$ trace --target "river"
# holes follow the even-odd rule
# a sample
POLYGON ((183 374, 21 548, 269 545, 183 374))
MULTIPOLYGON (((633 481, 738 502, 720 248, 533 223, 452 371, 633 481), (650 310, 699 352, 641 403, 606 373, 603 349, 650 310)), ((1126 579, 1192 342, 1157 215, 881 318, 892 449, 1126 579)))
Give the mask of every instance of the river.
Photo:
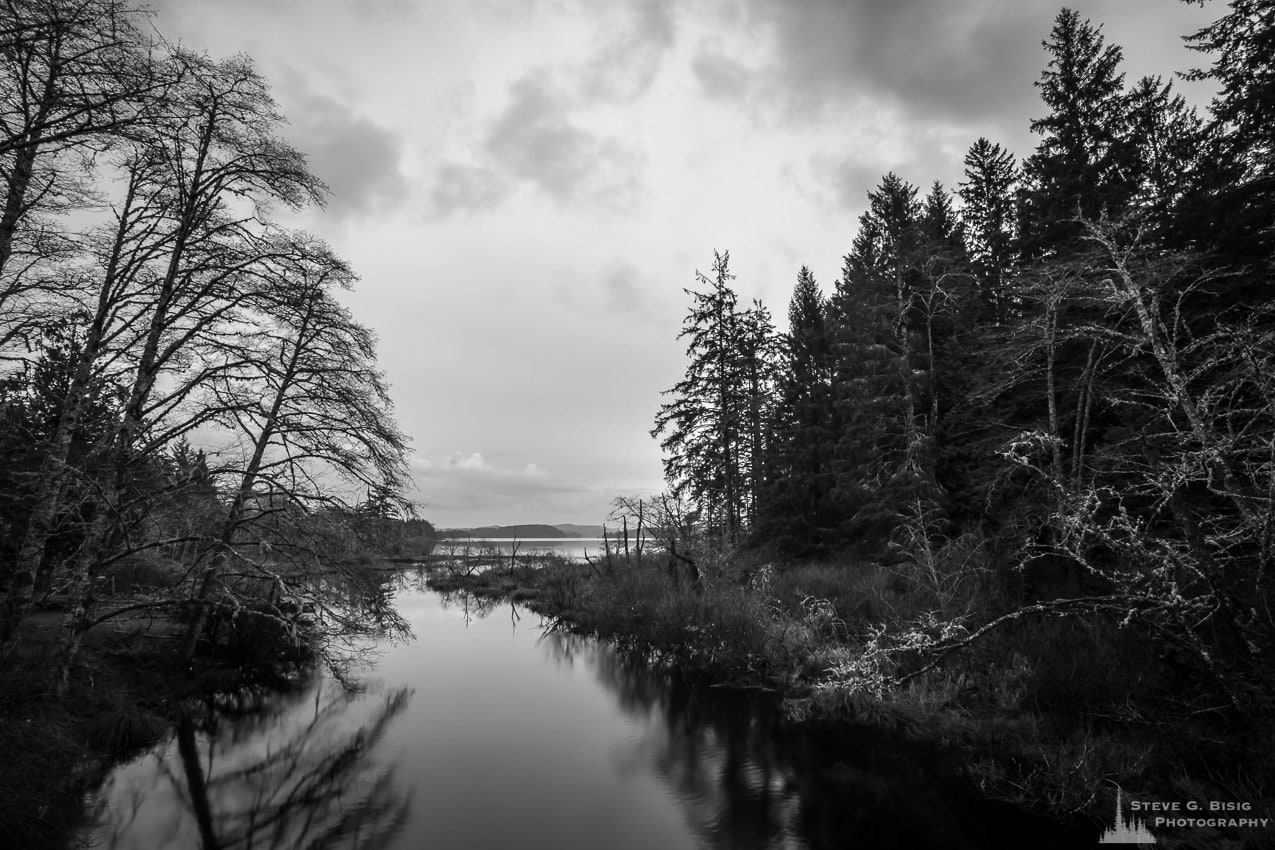
POLYGON ((606 644, 544 627, 539 617, 519 607, 440 595, 424 588, 422 573, 401 575, 396 603, 415 631, 415 639, 386 647, 362 675, 367 687, 353 694, 319 674, 298 693, 274 697, 264 712, 213 711, 190 719, 154 750, 114 770, 95 796, 96 818, 83 837, 108 850, 176 848, 466 848, 795 848, 906 847, 911 848, 1090 847, 1097 837, 1068 834, 1049 823, 980 799, 912 746, 867 731, 797 732, 779 723, 776 708, 760 696, 690 686, 624 658, 606 644))

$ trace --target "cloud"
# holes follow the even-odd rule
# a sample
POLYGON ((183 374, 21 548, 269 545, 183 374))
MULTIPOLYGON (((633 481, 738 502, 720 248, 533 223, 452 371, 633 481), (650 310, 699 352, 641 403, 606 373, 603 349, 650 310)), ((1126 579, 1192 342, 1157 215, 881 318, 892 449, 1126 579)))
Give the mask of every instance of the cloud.
POLYGON ((560 277, 553 291, 554 299, 578 314, 592 320, 601 314, 613 319, 647 322, 661 322, 667 317, 658 315, 654 305, 660 303, 661 290, 639 266, 629 260, 617 257, 606 261, 600 261, 593 267, 574 270, 560 277))
POLYGON ((441 164, 436 171, 434 184, 429 194, 432 217, 445 218, 458 213, 477 213, 493 208, 506 198, 512 190, 508 182, 493 170, 485 167, 460 164, 448 161, 441 164))
POLYGON ((498 466, 487 461, 481 452, 460 453, 455 451, 436 463, 420 455, 411 466, 424 478, 448 478, 456 480, 483 480, 491 484, 509 488, 532 487, 538 489, 560 489, 566 485, 556 479, 534 461, 525 464, 517 469, 498 466))
POLYGON ((472 523, 477 516, 489 517, 494 513, 510 518, 506 521, 565 521, 592 507, 600 499, 598 488, 556 476, 533 461, 516 468, 491 463, 479 452, 461 453, 457 452, 435 461, 418 456, 411 466, 427 509, 425 513, 443 523, 472 523))
POLYGON ((837 203, 846 210, 860 210, 866 205, 866 193, 879 184, 884 174, 881 169, 852 158, 837 160, 822 160, 815 165, 816 171, 825 171, 829 173, 829 184, 835 193, 837 203))
POLYGON ((543 73, 530 73, 512 84, 510 103, 490 126, 483 147, 495 163, 514 176, 532 184, 561 204, 587 197, 611 207, 626 208, 636 201, 645 160, 640 153, 616 139, 600 137, 578 125, 570 117, 570 100, 554 87, 543 73))
MULTIPOLYGON (((876 152, 872 156, 819 152, 802 161, 789 162, 781 171, 785 179, 804 195, 829 208, 848 211, 857 215, 867 207, 867 193, 877 187, 886 173, 893 172, 917 187, 922 198, 937 180, 952 192, 963 178, 962 162, 973 140, 967 130, 942 125, 922 130, 868 134, 862 148, 876 152)), ((890 122, 881 122, 888 127, 904 127, 890 122)))
POLYGON ((651 308, 652 287, 642 285, 638 268, 632 263, 621 261, 606 270, 602 276, 603 290, 605 294, 604 308, 611 314, 646 319, 654 318, 651 308))
POLYGON ((888 101, 905 106, 917 119, 979 121, 1008 112, 1018 114, 1036 98, 1030 82, 1009 69, 1033 67, 1048 26, 1048 13, 1042 17, 1043 1, 1011 3, 983 0, 955 3, 945 0, 746 0, 751 18, 768 26, 773 38, 774 68, 786 105, 800 112, 817 113, 841 100, 849 90, 867 90, 888 101))
POLYGON ((285 133, 306 153, 312 171, 329 186, 331 193, 328 203, 329 211, 339 216, 356 216, 381 213, 397 206, 407 198, 409 182, 400 169, 403 141, 395 132, 358 113, 352 108, 332 97, 311 91, 298 73, 284 74, 281 100, 286 104, 291 122, 285 133))
POLYGON ((586 97, 625 101, 633 100, 647 91, 658 74, 664 57, 676 39, 671 0, 633 0, 626 4, 608 7, 617 13, 604 16, 594 23, 597 28, 614 35, 607 39, 587 63, 582 78, 582 89, 586 97))
POLYGON ((700 45, 691 63, 691 69, 700 86, 706 95, 715 99, 742 100, 753 90, 753 77, 755 72, 726 54, 718 40, 707 40, 700 45))
POLYGON ((486 463, 480 453, 476 452, 465 456, 454 455, 449 457, 446 462, 446 468, 451 469, 470 470, 474 470, 486 472, 499 472, 486 463))

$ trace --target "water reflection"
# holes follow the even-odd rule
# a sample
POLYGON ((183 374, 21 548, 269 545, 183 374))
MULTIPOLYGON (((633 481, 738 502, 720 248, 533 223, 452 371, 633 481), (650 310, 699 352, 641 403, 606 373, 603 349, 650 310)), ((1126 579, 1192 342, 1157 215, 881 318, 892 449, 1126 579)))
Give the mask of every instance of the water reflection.
POLYGON ((560 665, 586 667, 613 695, 620 712, 647 721, 646 734, 626 745, 616 760, 624 772, 649 772, 662 777, 678 800, 698 846, 728 848, 823 847, 1006 848, 1013 847, 1062 848, 1092 845, 1092 836, 979 797, 972 787, 957 778, 954 763, 929 748, 870 727, 796 730, 781 723, 778 702, 768 694, 713 689, 695 685, 632 656, 577 635, 553 630, 542 639, 547 655, 560 665))
POLYGON ((120 850, 201 847, 208 850, 383 847, 408 819, 412 789, 397 780, 394 763, 381 761, 376 752, 391 721, 407 707, 414 693, 409 688, 398 688, 372 701, 318 681, 304 698, 289 701, 281 711, 228 721, 213 709, 197 720, 189 716, 180 723, 171 741, 145 758, 114 773, 99 793, 103 824, 93 837, 94 846, 120 850))
POLYGON ((519 539, 471 538, 471 539, 439 540, 432 553, 436 555, 446 555, 459 559, 508 558, 515 555, 520 562, 545 555, 554 555, 582 563, 586 555, 595 559, 603 555, 605 548, 609 543, 613 551, 621 544, 615 537, 606 542, 600 538, 529 538, 519 539))
POLYGON ((717 694, 703 688, 692 687, 671 676, 576 635, 553 633, 546 637, 547 650, 556 658, 585 661, 616 698, 618 706, 626 715, 654 720, 647 735, 631 743, 619 757, 624 771, 650 771, 661 776, 674 791, 700 847, 756 848, 808 846, 797 829, 801 798, 791 769, 776 756, 774 736, 766 734, 768 722, 774 719, 773 709, 751 693, 717 694))
POLYGON ((591 639, 547 628, 538 616, 516 606, 461 594, 444 597, 424 589, 424 573, 403 576, 396 602, 418 636, 414 642, 383 646, 366 694, 347 694, 328 684, 317 684, 302 698, 278 698, 271 712, 235 717, 222 710, 183 725, 164 748, 116 772, 103 790, 97 844, 111 849, 348 847, 411 850, 422 847, 463 848, 843 848, 847 847, 970 848, 1093 846, 1096 835, 1074 835, 979 798, 932 752, 873 730, 795 731, 779 722, 777 707, 767 695, 700 688, 591 639))

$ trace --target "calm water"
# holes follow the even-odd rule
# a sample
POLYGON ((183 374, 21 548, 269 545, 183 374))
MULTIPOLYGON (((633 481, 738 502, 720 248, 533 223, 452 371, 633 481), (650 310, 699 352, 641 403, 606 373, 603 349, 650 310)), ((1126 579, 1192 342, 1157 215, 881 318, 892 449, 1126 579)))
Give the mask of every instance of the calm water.
MULTIPOLYGON (((551 553, 565 556, 573 560, 583 561, 586 552, 591 559, 601 556, 604 550, 604 541, 599 538, 532 538, 516 540, 504 539, 472 538, 467 540, 439 540, 434 549, 434 554, 445 554, 462 557, 467 553, 476 556, 489 553, 527 555, 551 553)), ((622 546, 622 542, 611 537, 610 542, 613 550, 622 546)), ((631 540, 631 546, 636 542, 631 540)))
POLYGON ((421 588, 417 577, 405 580, 397 600, 417 633, 414 641, 385 648, 362 693, 352 694, 319 677, 301 694, 278 698, 268 713, 245 716, 224 712, 186 724, 155 750, 114 772, 99 792, 99 817, 89 836, 98 847, 128 850, 167 848, 548 848, 844 848, 853 847, 964 848, 1093 846, 1096 836, 1064 837, 1052 826, 982 802, 948 779, 926 756, 867 732, 842 733, 840 738, 781 731, 771 706, 736 694, 687 687, 632 663, 590 639, 542 631, 539 617, 508 605, 481 608, 466 598, 448 600, 421 588))

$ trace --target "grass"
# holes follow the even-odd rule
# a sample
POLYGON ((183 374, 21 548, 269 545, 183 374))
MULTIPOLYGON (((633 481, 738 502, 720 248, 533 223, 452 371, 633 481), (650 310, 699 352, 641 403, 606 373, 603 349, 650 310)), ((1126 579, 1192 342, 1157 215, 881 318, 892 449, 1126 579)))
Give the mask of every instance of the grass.
POLYGON ((570 563, 555 563, 535 573, 536 610, 635 649, 672 660, 683 672, 715 679, 721 684, 786 690, 810 676, 824 654, 851 641, 852 631, 837 606, 851 607, 848 600, 862 600, 865 586, 835 580, 834 570, 825 565, 780 572, 764 565, 710 565, 695 584, 680 567, 651 556, 623 560, 611 571, 570 563))
POLYGON ((550 564, 565 563, 560 557, 552 555, 512 557, 505 555, 498 557, 484 557, 432 565, 427 580, 431 588, 442 593, 467 592, 479 598, 504 598, 528 602, 538 597, 539 570, 550 564))

